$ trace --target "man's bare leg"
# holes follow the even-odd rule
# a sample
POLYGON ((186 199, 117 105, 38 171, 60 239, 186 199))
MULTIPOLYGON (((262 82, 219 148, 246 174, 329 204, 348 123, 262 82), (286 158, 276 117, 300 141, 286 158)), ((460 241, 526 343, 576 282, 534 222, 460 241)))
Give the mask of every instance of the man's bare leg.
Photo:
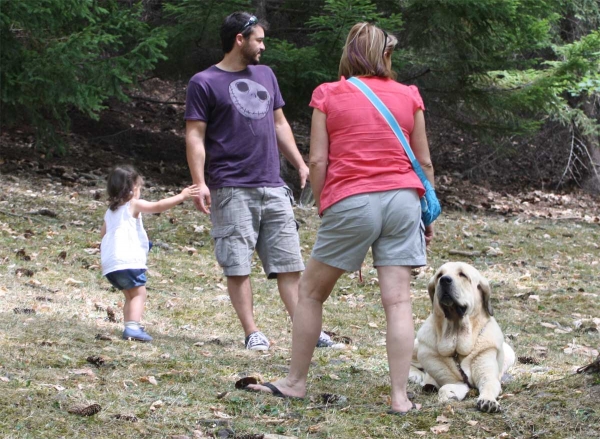
POLYGON ((252 333, 258 330, 253 317, 253 298, 250 279, 250 276, 227 276, 227 287, 230 299, 242 326, 246 337, 252 333))

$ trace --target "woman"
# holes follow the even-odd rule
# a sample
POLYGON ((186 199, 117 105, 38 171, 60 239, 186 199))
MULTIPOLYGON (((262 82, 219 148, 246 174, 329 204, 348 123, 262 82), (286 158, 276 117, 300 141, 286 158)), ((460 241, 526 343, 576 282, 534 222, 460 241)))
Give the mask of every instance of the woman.
POLYGON ((433 227, 422 228, 419 198, 425 191, 402 146, 385 120, 359 90, 344 78, 357 76, 374 91, 390 110, 402 128, 416 157, 433 186, 434 177, 426 135, 422 100, 416 87, 403 85, 395 81, 391 65, 391 56, 398 39, 367 23, 358 23, 350 29, 339 66, 340 81, 320 85, 314 92, 310 105, 314 108, 311 130, 310 159, 310 180, 322 221, 312 253, 300 282, 299 301, 294 315, 290 372, 287 377, 276 382, 249 386, 253 390, 269 392, 276 396, 304 397, 309 366, 321 326, 323 305, 343 272, 359 270, 368 250, 372 248, 374 265, 377 269, 383 305, 387 322, 386 344, 391 381, 391 409, 388 413, 403 414, 415 407, 407 396, 407 382, 412 354, 414 335, 410 297, 410 268, 426 265, 425 247, 433 238, 433 227))

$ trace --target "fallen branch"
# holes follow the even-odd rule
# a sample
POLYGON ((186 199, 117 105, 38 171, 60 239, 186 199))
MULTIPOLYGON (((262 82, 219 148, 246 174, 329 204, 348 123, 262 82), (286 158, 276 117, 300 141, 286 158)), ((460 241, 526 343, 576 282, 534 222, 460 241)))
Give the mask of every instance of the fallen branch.
POLYGON ((58 217, 57 216, 57 214, 53 211, 46 208, 42 208, 37 210, 28 212, 29 215, 37 215, 48 216, 54 218, 58 217))
POLYGON ((31 220, 39 222, 43 222, 40 219, 32 217, 26 215, 16 214, 2 210, 0 210, 0 213, 5 215, 10 216, 26 219, 31 221, 31 220))
POLYGON ((132 95, 128 95, 128 97, 132 98, 132 99, 145 101, 154 103, 165 104, 170 104, 185 105, 185 102, 177 101, 172 101, 166 100, 168 101, 163 101, 155 99, 136 96, 132 95))
POLYGON ((479 256, 483 253, 479 251, 470 251, 454 250, 450 250, 449 253, 451 255, 457 255, 471 257, 475 256, 479 256))

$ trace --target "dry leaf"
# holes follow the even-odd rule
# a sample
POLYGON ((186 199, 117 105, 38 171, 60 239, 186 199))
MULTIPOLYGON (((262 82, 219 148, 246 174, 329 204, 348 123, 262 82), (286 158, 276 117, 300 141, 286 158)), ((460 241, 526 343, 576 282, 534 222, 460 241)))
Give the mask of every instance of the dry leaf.
POLYGON ((528 299, 529 301, 533 301, 540 302, 540 298, 539 295, 529 295, 528 299))
POLYGON ((151 411, 155 411, 156 409, 161 408, 164 404, 165 403, 161 400, 157 400, 151 404, 150 409, 151 411))
POLYGON ((467 420, 467 424, 471 426, 476 426, 478 423, 478 421, 472 420, 468 421, 467 420))
POLYGON ((299 439, 295 436, 286 436, 275 434, 264 434, 263 439, 299 439))
POLYGON ((158 384, 154 376, 144 376, 139 379, 142 382, 147 382, 153 385, 157 385, 158 384))
POLYGON ((219 419, 230 419, 234 417, 223 412, 216 410, 214 410, 213 413, 214 416, 219 419))
POLYGON ((188 253, 190 256, 194 255, 198 253, 197 249, 196 249, 193 247, 183 247, 183 251, 188 253))
POLYGON ((557 326, 554 324, 544 322, 540 322, 541 326, 552 329, 555 329, 557 326))
POLYGON ((442 415, 441 415, 436 418, 436 422, 441 423, 449 423, 450 421, 446 416, 442 415))
POLYGON ((427 435, 427 432, 425 431, 418 430, 420 431, 415 431, 412 433, 419 436, 423 436, 427 435))
POLYGON ((91 377, 95 377, 95 373, 89 368, 85 368, 81 369, 71 370, 69 371, 71 374, 78 375, 86 375, 91 377))
POLYGON ((368 325, 370 327, 374 328, 378 328, 378 325, 377 324, 373 322, 369 322, 368 325))
POLYGON ((7 382, 9 382, 10 381, 8 377, 1 376, 0 379, 0 381, 7 382))
POLYGON ((430 428, 431 431, 435 434, 439 434, 448 432, 450 428, 450 425, 448 424, 441 424, 443 425, 438 425, 430 428))
POLYGON ((84 283, 81 281, 79 281, 72 278, 68 278, 65 280, 65 284, 67 285, 71 285, 76 286, 81 285, 84 283))
POLYGON ((554 329, 554 332, 560 334, 567 334, 571 332, 572 332, 572 328, 558 328, 554 329))
POLYGON ((329 374, 329 377, 334 380, 340 380, 340 377, 334 374, 329 374))

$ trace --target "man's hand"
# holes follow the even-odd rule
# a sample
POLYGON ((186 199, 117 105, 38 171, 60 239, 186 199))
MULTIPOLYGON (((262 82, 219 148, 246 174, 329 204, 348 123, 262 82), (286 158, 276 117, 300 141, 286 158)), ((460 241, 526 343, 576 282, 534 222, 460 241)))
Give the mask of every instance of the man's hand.
POLYGON ((197 195, 192 198, 197 209, 206 214, 210 214, 211 201, 211 197, 209 188, 204 184, 200 184, 198 187, 197 195))
POLYGON ((300 187, 301 189, 305 187, 307 181, 309 176, 309 168, 305 165, 303 164, 298 170, 298 172, 300 180, 300 187))
POLYGON ((433 224, 429 224, 431 225, 425 227, 425 236, 426 246, 430 246, 429 245, 432 240, 434 236, 434 231, 433 224))

